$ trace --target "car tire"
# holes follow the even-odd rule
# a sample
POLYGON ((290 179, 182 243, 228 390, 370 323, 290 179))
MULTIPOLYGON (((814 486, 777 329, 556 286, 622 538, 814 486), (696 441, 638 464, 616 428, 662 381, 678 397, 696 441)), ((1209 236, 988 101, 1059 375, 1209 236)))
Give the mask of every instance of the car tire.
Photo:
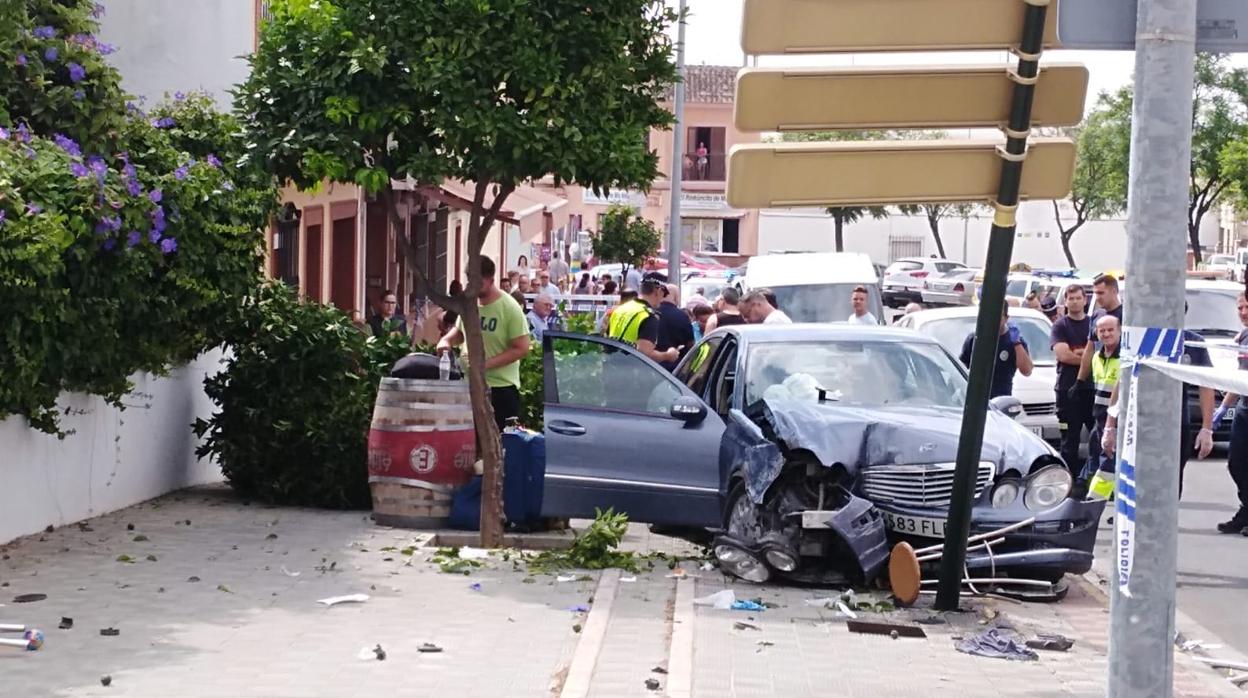
MULTIPOLYGON (((734 513, 738 506, 748 505, 754 508, 748 497, 748 493, 743 479, 738 479, 729 490, 723 511, 723 532, 738 535, 733 530, 734 524, 740 529, 740 522, 734 522, 734 513)), ((755 541, 761 536, 757 532, 749 538, 755 541)))

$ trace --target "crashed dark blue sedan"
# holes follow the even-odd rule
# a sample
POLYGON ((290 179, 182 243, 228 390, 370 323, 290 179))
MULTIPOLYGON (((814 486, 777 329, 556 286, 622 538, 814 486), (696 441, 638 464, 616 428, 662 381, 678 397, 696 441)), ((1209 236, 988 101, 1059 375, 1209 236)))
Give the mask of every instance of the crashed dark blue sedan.
MULTIPOLYGON (((593 517, 596 508, 613 507, 638 522, 715 529, 751 551, 735 567, 732 552, 717 555, 729 570, 755 582, 777 575, 801 581, 826 581, 831 574, 867 582, 884 570, 890 545, 902 539, 922 547, 943 539, 966 387, 965 369, 935 341, 908 330, 823 324, 732 326, 710 333, 670 374, 631 347, 602 337, 553 332, 543 334, 547 457, 543 514, 554 517, 593 517)), ((1090 569, 1103 501, 1070 499, 1071 476, 1054 449, 999 409, 989 410, 975 490, 971 535, 1027 522, 968 555, 967 567, 974 572, 1052 581, 1090 569)))

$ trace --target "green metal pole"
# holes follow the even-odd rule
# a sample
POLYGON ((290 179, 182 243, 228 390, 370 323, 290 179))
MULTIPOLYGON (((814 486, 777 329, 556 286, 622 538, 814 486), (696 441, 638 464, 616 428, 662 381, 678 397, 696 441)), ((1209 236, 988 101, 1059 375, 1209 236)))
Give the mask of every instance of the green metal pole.
POLYGON ((947 520, 935 606, 937 610, 957 610, 959 603, 976 477, 981 456, 983 436, 1001 319, 1005 306, 1005 289, 1015 235, 1015 218, 1034 95, 1034 80, 1039 72, 1038 59, 1042 50, 1048 0, 1020 0, 1027 2, 1016 77, 997 199, 994 203, 996 209, 989 242, 966 400, 961 427, 953 489, 947 520))

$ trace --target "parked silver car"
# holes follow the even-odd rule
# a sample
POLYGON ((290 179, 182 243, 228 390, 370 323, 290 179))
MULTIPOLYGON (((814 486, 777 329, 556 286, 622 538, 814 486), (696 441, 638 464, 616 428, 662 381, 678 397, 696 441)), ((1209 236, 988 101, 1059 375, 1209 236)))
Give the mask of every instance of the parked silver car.
POLYGON ((922 258, 916 257, 896 260, 886 269, 882 283, 884 304, 889 307, 902 307, 911 302, 918 302, 922 300, 923 283, 927 278, 967 268, 965 264, 937 258, 922 258))
POLYGON ((925 280, 921 293, 922 302, 929 306, 969 306, 974 304, 978 285, 976 278, 978 270, 967 268, 963 268, 939 276, 931 277, 925 280))

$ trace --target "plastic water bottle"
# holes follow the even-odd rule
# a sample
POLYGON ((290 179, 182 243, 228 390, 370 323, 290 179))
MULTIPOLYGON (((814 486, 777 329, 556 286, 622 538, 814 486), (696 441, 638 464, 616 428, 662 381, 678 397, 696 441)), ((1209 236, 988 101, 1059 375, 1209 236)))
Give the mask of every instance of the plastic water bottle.
POLYGON ((439 361, 439 372, 440 380, 447 381, 450 379, 450 358, 449 353, 443 353, 439 361))

